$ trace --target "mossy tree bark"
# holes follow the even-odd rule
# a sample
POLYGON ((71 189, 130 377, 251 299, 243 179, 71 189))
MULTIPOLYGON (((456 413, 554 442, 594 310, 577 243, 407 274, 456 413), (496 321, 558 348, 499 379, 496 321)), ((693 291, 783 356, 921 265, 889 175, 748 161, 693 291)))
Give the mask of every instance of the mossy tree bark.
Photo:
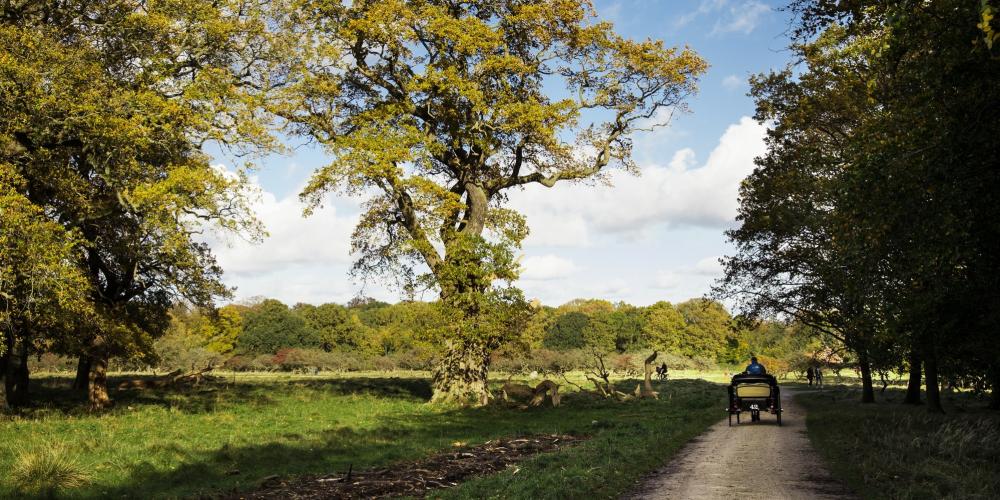
POLYGON ((88 386, 88 401, 91 407, 95 409, 100 409, 108 407, 111 403, 107 386, 107 373, 108 361, 106 357, 100 356, 96 356, 91 359, 88 386))
POLYGON ((432 402, 441 403, 451 403, 485 405, 489 402, 488 378, 490 350, 484 342, 472 341, 452 342, 434 368, 432 383, 433 393, 432 402))

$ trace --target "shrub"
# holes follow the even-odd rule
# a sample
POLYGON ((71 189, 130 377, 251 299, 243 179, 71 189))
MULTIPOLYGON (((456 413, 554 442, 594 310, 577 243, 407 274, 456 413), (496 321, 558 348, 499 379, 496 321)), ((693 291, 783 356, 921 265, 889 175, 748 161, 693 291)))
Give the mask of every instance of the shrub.
POLYGON ((253 358, 248 356, 240 355, 229 357, 222 365, 224 369, 238 372, 249 371, 253 371, 253 358))
POLYGON ((89 476, 77 462, 70 456, 65 447, 57 445, 53 446, 48 445, 34 449, 21 449, 16 451, 17 455, 13 466, 9 472, 9 478, 12 484, 27 496, 36 497, 53 497, 61 491, 80 487, 89 481, 89 476))
POLYGON ((613 356, 611 359, 609 368, 613 371, 618 373, 630 376, 635 376, 642 372, 638 363, 633 355, 627 353, 613 356))

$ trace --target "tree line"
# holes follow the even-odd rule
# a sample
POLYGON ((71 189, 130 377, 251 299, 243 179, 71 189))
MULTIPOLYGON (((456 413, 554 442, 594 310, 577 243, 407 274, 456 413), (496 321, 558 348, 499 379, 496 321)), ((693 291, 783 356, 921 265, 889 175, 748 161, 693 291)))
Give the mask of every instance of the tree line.
POLYGON ((1000 159, 1000 49, 994 21, 995 2, 950 0, 930 2, 837 2, 825 0, 798 0, 789 7, 799 18, 793 30, 794 63, 784 70, 758 75, 750 79, 759 122, 770 124, 766 152, 740 190, 739 226, 727 234, 738 250, 725 261, 725 278, 717 285, 717 296, 732 298, 747 315, 790 317, 838 340, 857 359, 863 379, 863 402, 874 401, 872 373, 891 369, 910 373, 906 403, 920 403, 922 381, 929 410, 941 412, 941 383, 992 393, 992 406, 1000 409, 1000 345, 996 336, 1000 323, 1000 274, 998 270, 1000 159))
MULTIPOLYGON (((212 364, 233 369, 317 368, 377 366, 368 361, 385 357, 380 366, 428 369, 447 337, 449 318, 438 303, 413 301, 390 304, 373 300, 357 299, 346 305, 331 303, 316 305, 299 303, 290 307, 277 300, 260 298, 240 304, 232 304, 210 311, 181 304, 170 311, 171 320, 164 336, 153 342, 158 358, 153 367, 193 369, 212 364), (342 355, 324 358, 319 352, 342 355)), ((744 363, 751 353, 774 359, 776 364, 792 361, 800 365, 815 356, 821 346, 798 326, 768 321, 749 328, 740 325, 719 302, 697 298, 675 305, 663 301, 645 307, 594 299, 578 299, 557 307, 539 306, 524 330, 515 334, 513 341, 492 360, 508 368, 533 357, 553 357, 538 365, 552 370, 581 368, 581 360, 558 352, 617 354, 657 351, 674 356, 681 364, 677 368, 699 367, 703 368, 744 363)))

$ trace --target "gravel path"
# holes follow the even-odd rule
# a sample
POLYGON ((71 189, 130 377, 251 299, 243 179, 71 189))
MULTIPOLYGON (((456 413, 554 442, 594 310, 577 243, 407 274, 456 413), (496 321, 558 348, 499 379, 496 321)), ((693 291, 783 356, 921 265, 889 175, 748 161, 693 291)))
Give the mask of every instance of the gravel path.
POLYGON ((783 415, 783 426, 777 426, 775 416, 762 413, 760 422, 750 423, 749 413, 741 424, 729 427, 726 419, 713 426, 705 433, 688 443, 671 462, 648 478, 628 499, 814 499, 853 498, 849 491, 829 475, 806 435, 804 409, 795 403, 793 391, 782 391, 783 415))

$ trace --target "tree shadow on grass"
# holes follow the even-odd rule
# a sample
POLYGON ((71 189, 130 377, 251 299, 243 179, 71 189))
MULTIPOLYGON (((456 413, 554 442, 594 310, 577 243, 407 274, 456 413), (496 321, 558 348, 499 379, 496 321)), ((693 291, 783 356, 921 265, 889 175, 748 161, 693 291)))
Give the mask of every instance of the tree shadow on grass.
MULTIPOLYGON (((193 386, 117 390, 118 385, 127 380, 153 380, 154 376, 109 376, 109 390, 114 406, 102 412, 113 414, 124 409, 148 407, 160 407, 185 413, 208 413, 216 411, 222 406, 250 405, 258 408, 274 405, 274 394, 280 394, 292 388, 306 388, 329 395, 370 395, 382 398, 399 398, 422 401, 430 399, 431 389, 429 381, 419 378, 373 377, 330 378, 284 381, 241 380, 234 382, 222 376, 193 386)), ((96 413, 87 408, 86 394, 71 389, 73 378, 56 376, 37 379, 32 382, 31 403, 26 407, 17 410, 12 414, 24 419, 48 418, 53 413, 78 416, 96 413)))
MULTIPOLYGON (((613 436, 633 435, 651 432, 651 428, 683 425, 683 412, 667 411, 670 405, 680 408, 696 408, 717 405, 703 396, 719 390, 713 384, 685 382, 676 384, 680 388, 669 401, 644 401, 627 404, 569 396, 567 405, 523 410, 502 407, 460 408, 428 412, 426 407, 379 416, 372 427, 361 428, 332 425, 324 429, 284 437, 282 441, 239 446, 226 445, 209 452, 184 451, 184 462, 169 470, 144 462, 129 464, 124 480, 113 486, 94 485, 78 494, 90 497, 199 497, 208 498, 257 488, 263 479, 273 476, 287 477, 308 474, 343 474, 350 468, 361 470, 419 458, 455 446, 473 445, 502 436, 563 433, 592 436, 600 435, 610 443, 613 436)), ((385 384, 392 386, 399 381, 371 379, 360 385, 369 389, 385 384)), ((354 386, 333 383, 332 387, 344 390, 354 386)), ((397 389, 388 388, 387 392, 395 394, 397 389)))

